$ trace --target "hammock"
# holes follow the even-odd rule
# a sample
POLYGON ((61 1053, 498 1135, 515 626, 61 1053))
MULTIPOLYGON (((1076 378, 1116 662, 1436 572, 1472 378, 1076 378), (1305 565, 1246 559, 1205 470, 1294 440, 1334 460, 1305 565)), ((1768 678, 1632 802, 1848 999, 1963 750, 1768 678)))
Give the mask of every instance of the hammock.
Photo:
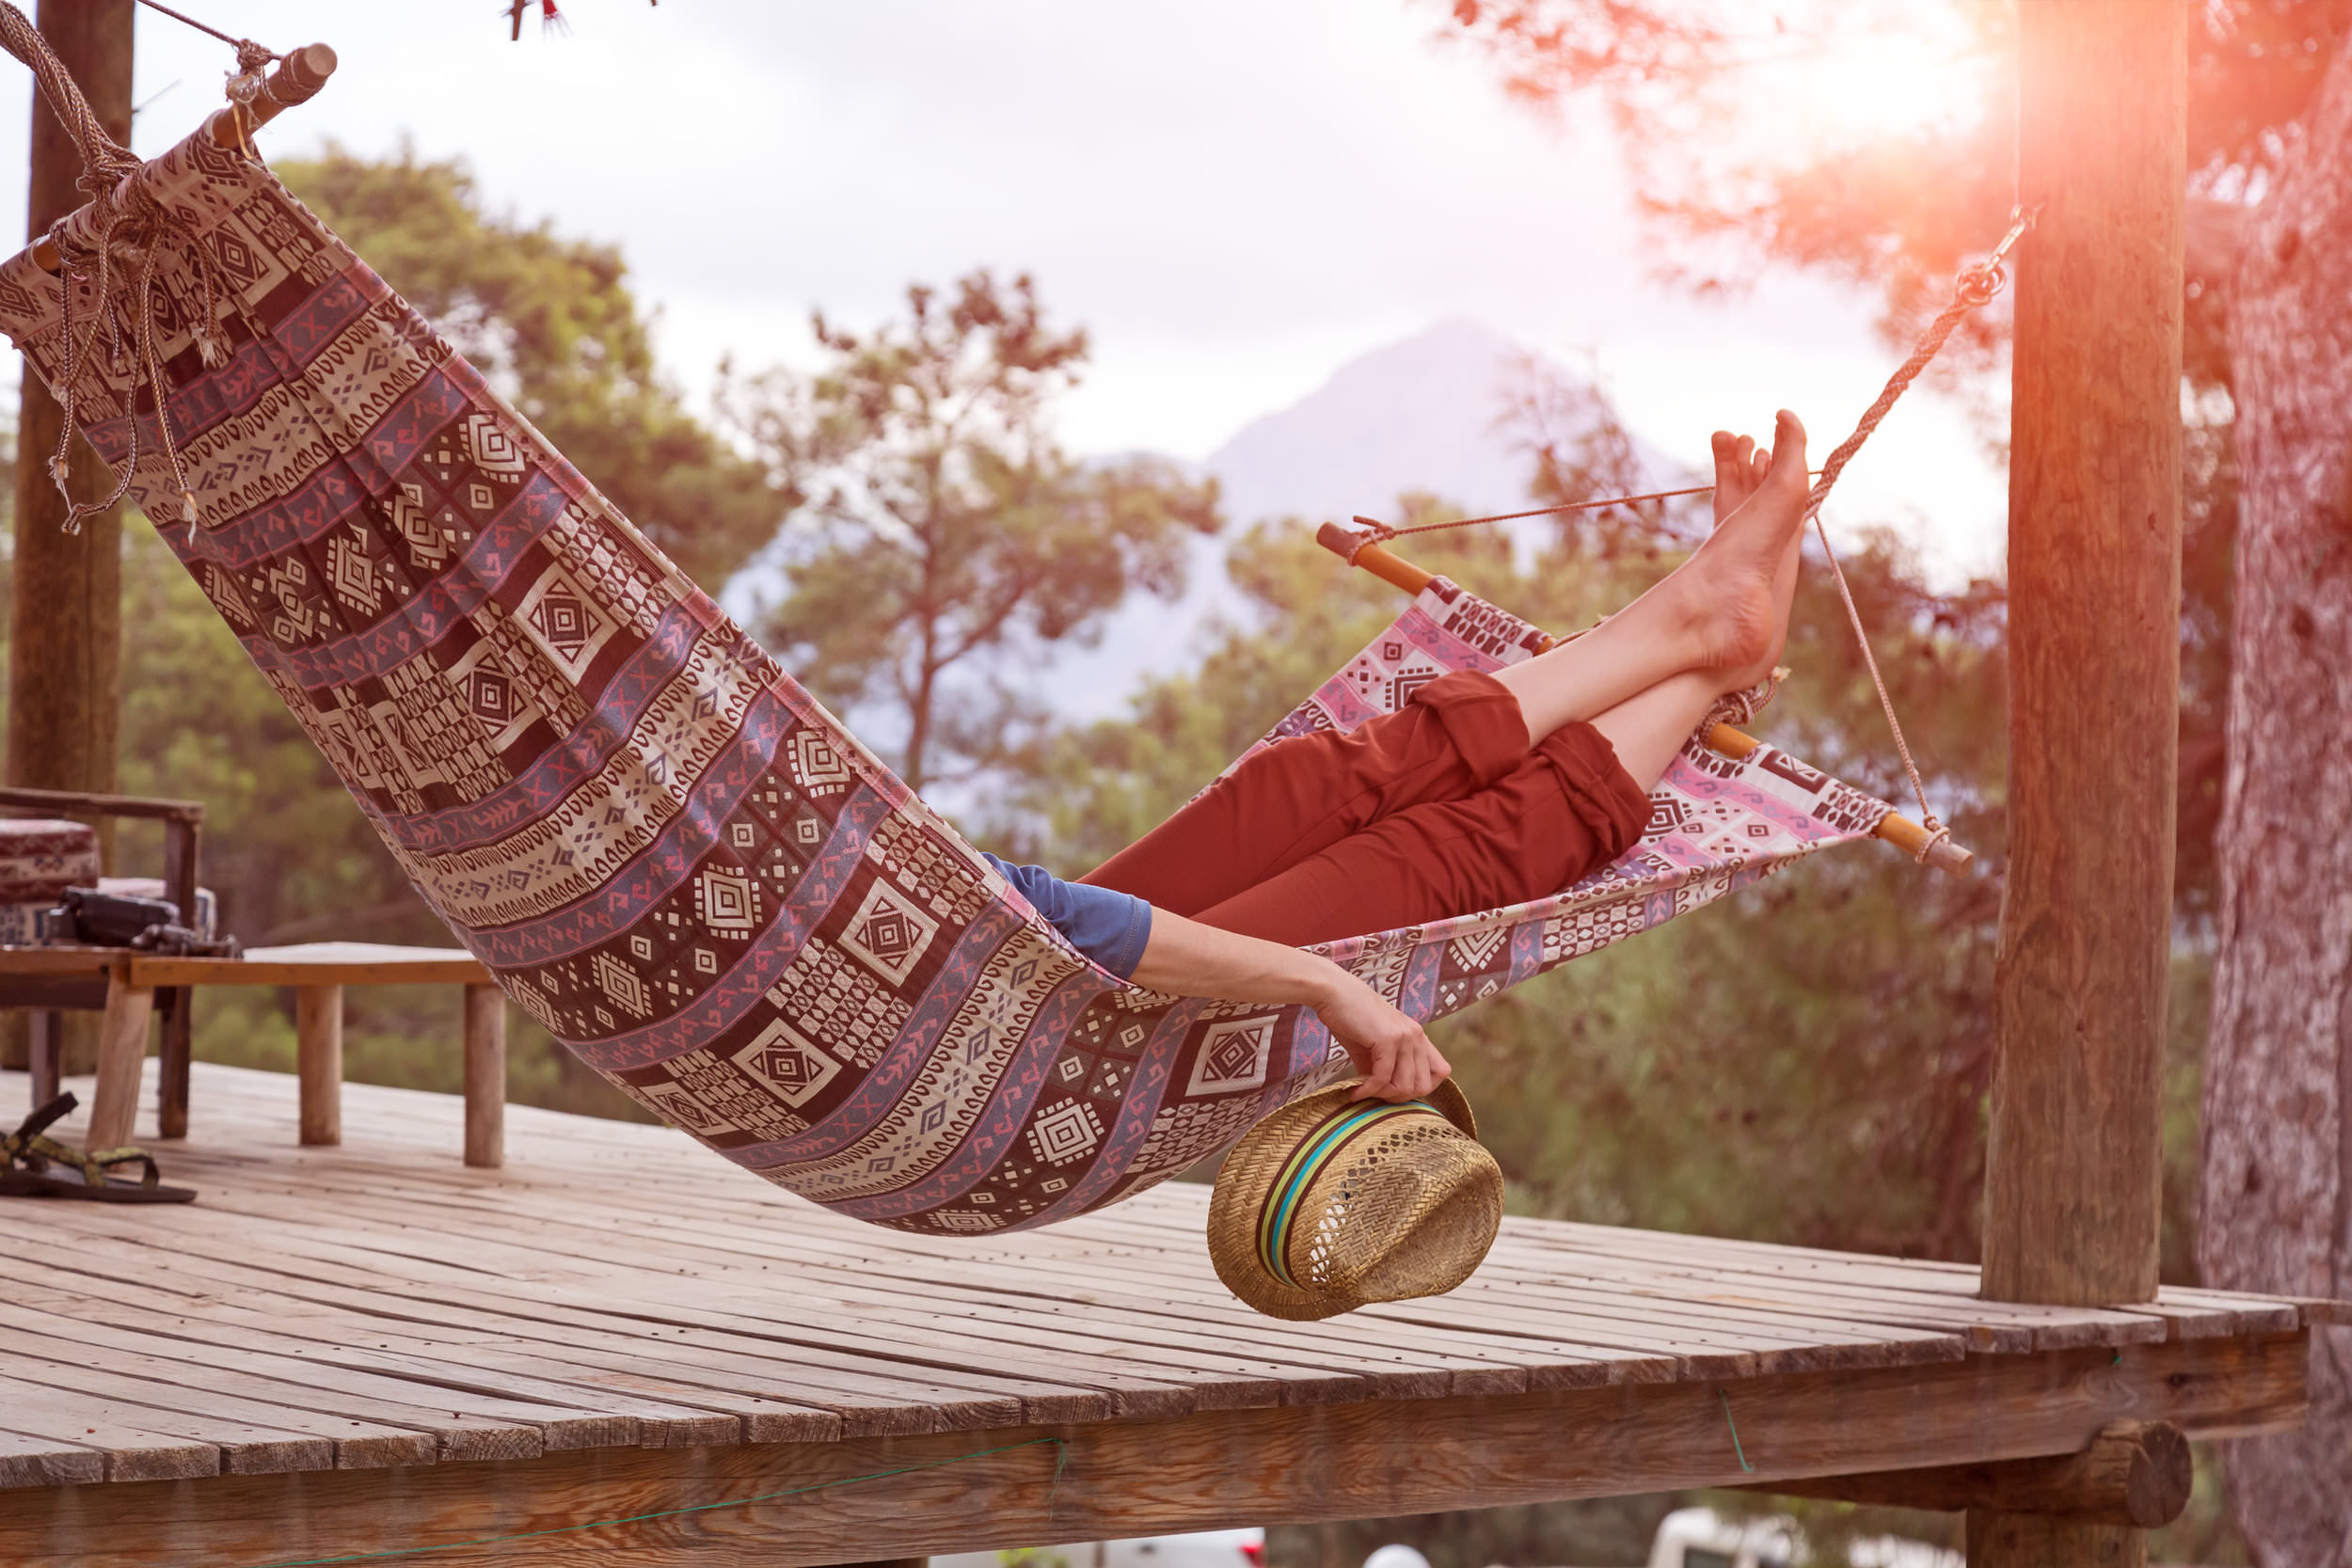
MULTIPOLYGON (((615 511, 482 377, 253 158, 198 135, 127 177, 107 214, 87 207, 56 230, 75 279, 70 301, 30 250, 0 265, 0 323, 110 463, 365 811, 427 902, 527 1013, 631 1099, 737 1164, 843 1214, 907 1229, 952 1233, 1041 1226, 1108 1204, 1196 1164, 1285 1101, 1344 1077, 1348 1062, 1311 1010, 1154 995, 1095 968, 615 511), (111 220, 144 246, 104 288, 97 259, 111 220), (159 368, 168 422, 143 383, 159 368)), ((1622 860, 1551 898, 1322 947, 1415 1019, 1431 1020, 1720 897, 1820 847, 1870 834, 1891 808, 1769 746, 1733 761, 1692 741, 1656 791, 1647 832, 1622 860)), ((1547 642, 1527 624, 1440 578, 1263 740, 1363 721, 1450 669, 1499 669, 1547 642)))

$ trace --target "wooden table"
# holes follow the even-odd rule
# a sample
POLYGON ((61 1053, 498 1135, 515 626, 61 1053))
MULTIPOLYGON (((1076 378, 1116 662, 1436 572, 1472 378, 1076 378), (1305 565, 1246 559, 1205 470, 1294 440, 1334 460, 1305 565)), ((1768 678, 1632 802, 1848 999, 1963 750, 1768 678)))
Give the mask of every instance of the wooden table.
POLYGON ((451 984, 464 988, 465 1164, 493 1168, 502 1162, 505 1061, 504 1000, 485 966, 465 951, 351 942, 322 942, 251 950, 239 958, 169 957, 105 948, 0 948, 0 974, 50 978, 67 986, 104 984, 105 997, 87 1148, 108 1147, 131 1141, 140 1075, 157 989, 230 985, 287 986, 295 989, 300 1143, 333 1146, 342 1140, 342 991, 348 984, 451 984))

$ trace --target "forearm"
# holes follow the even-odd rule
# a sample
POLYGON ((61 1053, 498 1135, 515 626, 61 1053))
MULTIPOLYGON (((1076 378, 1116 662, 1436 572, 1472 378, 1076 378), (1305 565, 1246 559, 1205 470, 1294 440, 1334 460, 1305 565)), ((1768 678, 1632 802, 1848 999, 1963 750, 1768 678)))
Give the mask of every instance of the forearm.
POLYGON ((1154 908, 1145 952, 1130 977, 1137 985, 1165 993, 1252 1003, 1309 1005, 1345 1050, 1360 1074, 1356 1098, 1408 1099, 1425 1093, 1451 1069, 1419 1024, 1332 961, 1290 946, 1214 928, 1154 908))
POLYGON ((1349 977, 1332 961, 1290 946, 1206 926, 1154 907, 1149 939, 1130 978, 1136 986, 1168 994, 1276 1004, 1300 1003, 1319 1006, 1330 1002, 1349 977))

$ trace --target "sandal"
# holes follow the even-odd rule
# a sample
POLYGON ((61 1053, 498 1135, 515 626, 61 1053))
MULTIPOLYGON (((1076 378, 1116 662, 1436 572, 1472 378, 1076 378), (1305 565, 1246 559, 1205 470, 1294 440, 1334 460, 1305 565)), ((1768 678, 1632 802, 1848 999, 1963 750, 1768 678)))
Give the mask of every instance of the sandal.
POLYGON ((0 1196, 44 1196, 122 1203, 187 1202, 197 1196, 192 1189, 161 1185, 158 1164, 149 1152, 133 1145, 81 1153, 44 1135, 46 1128, 76 1108, 77 1097, 68 1091, 32 1113, 14 1132, 0 1135, 0 1196), (114 1180, 108 1174, 113 1167, 135 1163, 143 1167, 138 1182, 114 1180))

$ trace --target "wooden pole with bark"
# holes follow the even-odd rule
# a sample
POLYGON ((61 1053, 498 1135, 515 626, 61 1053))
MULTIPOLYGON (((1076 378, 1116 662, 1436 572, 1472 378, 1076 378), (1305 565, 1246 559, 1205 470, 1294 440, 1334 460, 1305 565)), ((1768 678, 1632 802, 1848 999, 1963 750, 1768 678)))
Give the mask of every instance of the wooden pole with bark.
MULTIPOLYGON (((8 785, 100 794, 116 793, 119 717, 121 513, 119 507, 85 517, 76 534, 62 531, 66 504, 53 483, 47 463, 57 447, 63 411, 37 376, 23 376, 15 482, 5 780, 8 785)), ((135 0, 40 0, 35 23, 80 87, 110 136, 128 146, 132 105, 135 0)), ((83 171, 74 143, 36 89, 32 96, 27 238, 32 240, 89 198, 76 184, 83 171)), ((91 500, 110 490, 113 480, 78 436, 69 445, 74 494, 91 500)), ((7 1017, 9 1057, 23 1049, 24 1013, 7 1017)), ((93 818, 111 861, 112 823, 93 818)))
MULTIPOLYGON (((1984 1294, 1995 1299, 2082 1305, 2150 1300, 2157 1288, 2160 1158, 2159 1093, 2170 942, 2178 676, 2181 341, 2186 7, 2178 0, 2024 0, 2019 12, 2019 197, 2041 214, 2018 263, 2010 482, 2010 847, 1995 976, 1996 1053, 1986 1188, 1984 1294)), ((2145 1562, 2144 1531, 2083 1519, 1976 1509, 1967 1522, 1970 1563, 2012 1568, 2145 1562)))

